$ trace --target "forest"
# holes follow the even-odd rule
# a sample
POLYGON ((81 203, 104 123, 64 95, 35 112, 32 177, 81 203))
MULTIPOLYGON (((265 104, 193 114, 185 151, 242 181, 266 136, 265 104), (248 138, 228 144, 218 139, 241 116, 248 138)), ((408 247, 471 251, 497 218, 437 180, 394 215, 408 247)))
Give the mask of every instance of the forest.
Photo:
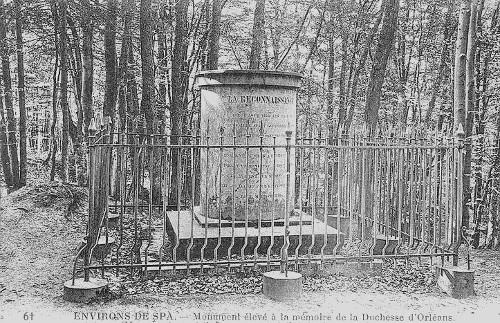
POLYGON ((432 136, 452 136, 464 132, 465 142, 463 190, 465 210, 462 221, 475 235, 474 246, 494 248, 499 247, 500 155, 500 25, 499 20, 500 0, 161 0, 0 0, 0 52, 1 58, 0 147, 4 190, 12 191, 44 178, 86 186, 86 158, 89 133, 108 123, 118 132, 135 131, 150 133, 188 134, 196 128, 199 116, 199 91, 194 83, 194 75, 202 70, 235 69, 294 71, 304 76, 298 98, 297 117, 305 127, 322 124, 333 133, 347 135, 363 129, 372 134, 390 135, 394 133, 425 132, 432 136), (479 242, 480 232, 487 238, 479 242))

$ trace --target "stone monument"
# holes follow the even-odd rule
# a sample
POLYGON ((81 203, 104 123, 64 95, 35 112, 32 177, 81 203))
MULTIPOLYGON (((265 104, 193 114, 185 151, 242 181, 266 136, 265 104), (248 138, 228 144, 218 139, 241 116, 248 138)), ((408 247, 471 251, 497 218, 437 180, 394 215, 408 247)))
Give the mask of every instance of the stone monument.
POLYGON ((201 71, 196 77, 196 83, 201 91, 200 144, 200 205, 191 210, 182 210, 167 212, 166 234, 179 245, 175 248, 178 259, 200 258, 211 259, 237 254, 283 254, 286 240, 289 253, 297 251, 302 255, 310 251, 317 253, 324 249, 325 253, 332 252, 335 246, 343 244, 343 234, 312 216, 294 209, 295 150, 297 93, 301 79, 299 74, 274 71, 240 70, 201 71))
MULTIPOLYGON (((274 71, 236 70, 219 70, 198 73, 196 82, 201 90, 201 144, 206 145, 210 148, 201 150, 201 206, 200 211, 202 216, 217 219, 255 222, 259 220, 283 219, 285 216, 287 154, 286 145, 295 143, 297 93, 301 78, 299 74, 274 71), (232 145, 241 146, 234 149, 232 145), (273 149, 269 146, 280 146, 273 149), (253 148, 246 149, 249 144, 253 148)), ((292 190, 289 195, 289 208, 293 208, 294 159, 292 150, 290 161, 290 182, 288 188, 292 190)))

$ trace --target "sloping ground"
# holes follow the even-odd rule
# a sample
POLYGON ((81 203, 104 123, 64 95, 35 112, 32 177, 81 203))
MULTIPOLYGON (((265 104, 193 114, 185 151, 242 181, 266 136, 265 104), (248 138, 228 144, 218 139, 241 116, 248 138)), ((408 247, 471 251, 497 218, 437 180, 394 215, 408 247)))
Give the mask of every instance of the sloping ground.
POLYGON ((0 298, 1 302, 7 302, 14 301, 20 297, 35 297, 52 298, 60 294, 61 282, 68 279, 75 254, 75 249, 85 234, 84 218, 83 214, 77 212, 78 206, 84 202, 84 192, 74 187, 53 182, 33 187, 26 187, 0 199, 0 298))
POLYGON ((395 322, 395 317, 402 315, 406 322, 414 313, 414 322, 452 321, 457 322, 500 322, 500 253, 491 251, 472 251, 473 266, 476 270, 476 297, 463 300, 452 299, 442 294, 434 284, 430 268, 402 268, 397 270, 388 265, 380 277, 349 278, 344 276, 308 277, 305 282, 303 299, 280 303, 268 300, 260 293, 260 275, 226 275, 182 278, 175 280, 158 280, 122 282, 113 286, 120 298, 91 304, 71 304, 62 300, 62 284, 71 277, 72 266, 77 247, 84 234, 85 192, 72 186, 55 183, 46 183, 17 191, 0 200, 0 322, 25 322, 33 312, 33 322, 87 322, 112 321, 153 322, 154 316, 162 313, 183 322, 222 322, 221 317, 217 319, 212 314, 232 314, 234 322, 303 322, 340 321, 344 314, 346 322, 354 322, 350 315, 356 315, 360 322, 395 322), (149 320, 134 320, 140 311, 149 313, 149 320), (104 314, 115 315, 113 319, 102 319, 104 314), (333 317, 320 320, 320 314, 333 317), (93 314, 94 320, 83 315, 93 314), (254 315, 245 320, 247 313, 254 315), (95 317, 100 313, 101 319, 95 317))

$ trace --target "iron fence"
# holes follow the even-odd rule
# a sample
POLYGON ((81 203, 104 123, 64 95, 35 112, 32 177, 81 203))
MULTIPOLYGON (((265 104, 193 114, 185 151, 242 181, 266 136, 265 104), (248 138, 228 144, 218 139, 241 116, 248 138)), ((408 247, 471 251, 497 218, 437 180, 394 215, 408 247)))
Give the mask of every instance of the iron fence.
POLYGON ((162 134, 116 133, 105 127, 91 134, 89 141, 89 214, 86 244, 75 263, 75 273, 81 258, 86 279, 91 269, 144 271, 185 270, 189 271, 252 266, 279 266, 297 270, 304 264, 346 261, 365 261, 380 258, 406 260, 413 257, 456 261, 461 239, 463 140, 412 133, 370 137, 362 134, 335 136, 320 127, 301 129, 296 133, 288 132, 281 138, 266 136, 261 123, 259 136, 251 138, 251 134, 238 132, 234 126, 220 127, 219 137, 194 132, 190 135, 176 136, 162 134))

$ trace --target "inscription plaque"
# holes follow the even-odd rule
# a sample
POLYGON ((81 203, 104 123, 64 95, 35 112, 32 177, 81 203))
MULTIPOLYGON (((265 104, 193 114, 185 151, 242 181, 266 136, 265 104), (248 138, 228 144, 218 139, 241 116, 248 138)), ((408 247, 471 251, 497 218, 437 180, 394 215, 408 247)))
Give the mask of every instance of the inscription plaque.
MULTIPOLYGON (((229 220, 246 220, 253 221, 285 218, 285 204, 287 189, 287 142, 292 146, 295 142, 296 114, 296 93, 301 81, 298 74, 268 71, 225 70, 227 71, 207 71, 197 74, 197 84, 201 90, 201 143, 209 148, 202 148, 200 164, 201 174, 201 214, 210 218, 229 220), (291 131, 291 136, 287 138, 286 131, 291 131)), ((290 151, 289 211, 293 209, 293 194, 295 161, 293 147, 290 151)))

